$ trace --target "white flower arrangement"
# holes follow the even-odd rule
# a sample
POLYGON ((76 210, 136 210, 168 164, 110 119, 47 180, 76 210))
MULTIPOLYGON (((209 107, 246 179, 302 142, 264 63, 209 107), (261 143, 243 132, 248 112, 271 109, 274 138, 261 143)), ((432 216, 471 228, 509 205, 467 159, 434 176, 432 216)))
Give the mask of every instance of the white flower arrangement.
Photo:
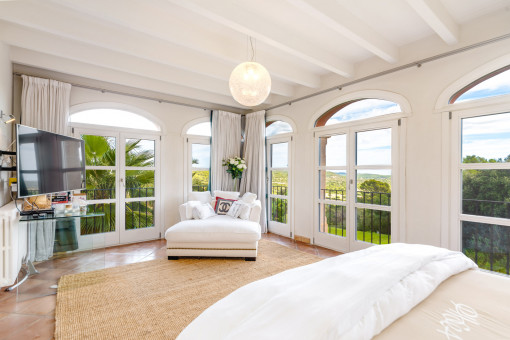
POLYGON ((232 158, 228 158, 224 159, 222 165, 227 167, 226 171, 231 175, 233 179, 241 178, 243 171, 247 168, 246 163, 244 159, 240 157, 230 157, 232 158))

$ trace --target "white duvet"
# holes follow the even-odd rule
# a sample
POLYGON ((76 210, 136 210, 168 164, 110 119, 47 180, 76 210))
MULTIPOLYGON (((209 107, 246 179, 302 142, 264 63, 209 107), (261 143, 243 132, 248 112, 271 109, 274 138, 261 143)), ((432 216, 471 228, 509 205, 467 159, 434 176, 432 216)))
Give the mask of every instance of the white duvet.
POLYGON ((378 246, 328 259, 309 265, 292 269, 252 283, 240 288, 207 309, 179 334, 178 340, 219 339, 370 339, 425 298, 443 281, 451 276, 477 266, 461 253, 424 245, 392 244, 378 246))

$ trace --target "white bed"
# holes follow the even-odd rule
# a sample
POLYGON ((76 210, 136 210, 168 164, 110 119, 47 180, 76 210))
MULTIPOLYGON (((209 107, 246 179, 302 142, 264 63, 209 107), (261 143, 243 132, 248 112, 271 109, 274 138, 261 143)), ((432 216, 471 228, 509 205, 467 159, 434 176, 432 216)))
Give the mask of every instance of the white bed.
MULTIPOLYGON (((422 339, 475 339, 482 334, 488 339, 497 339, 502 334, 510 335, 510 279, 480 272, 472 261, 460 253, 425 245, 393 244, 373 247, 368 249, 328 259, 309 265, 293 269, 244 286, 210 307, 191 323, 179 336, 180 340, 195 339, 370 339, 379 334, 378 339, 413 338, 418 329, 415 315, 421 306, 437 295, 442 303, 438 305, 437 311, 423 314, 433 316, 428 326, 436 324, 437 329, 428 329, 429 335, 422 339), (498 290, 504 293, 484 306, 496 306, 490 311, 482 311, 451 294, 455 301, 443 301, 449 293, 431 294, 443 281, 455 293, 463 292, 464 296, 475 296, 463 290, 464 282, 473 280, 468 273, 483 277, 485 284, 480 290, 487 290, 487 281, 507 288, 498 290), (471 319, 461 319, 467 315, 459 316, 460 312, 471 313, 471 319), (479 319, 474 317, 474 312, 485 317, 479 319), (482 323, 483 318, 485 327, 474 328, 482 323), (463 280, 457 277, 468 277, 463 280)), ((471 284, 470 289, 476 291, 476 287, 471 284)))

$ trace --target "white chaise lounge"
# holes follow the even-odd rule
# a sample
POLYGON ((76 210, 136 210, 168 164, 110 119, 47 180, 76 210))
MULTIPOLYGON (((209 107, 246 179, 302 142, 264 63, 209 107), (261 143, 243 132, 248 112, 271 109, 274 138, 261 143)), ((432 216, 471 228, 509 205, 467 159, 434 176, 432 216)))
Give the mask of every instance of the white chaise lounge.
POLYGON ((210 257, 243 257, 248 261, 255 261, 257 256, 258 242, 261 237, 260 219, 261 207, 261 202, 257 199, 251 206, 251 210, 247 220, 236 218, 226 215, 217 215, 204 219, 190 219, 186 212, 186 204, 180 205, 179 210, 181 221, 168 229, 165 234, 167 242, 167 255, 169 260, 175 260, 181 257, 189 256, 210 257))

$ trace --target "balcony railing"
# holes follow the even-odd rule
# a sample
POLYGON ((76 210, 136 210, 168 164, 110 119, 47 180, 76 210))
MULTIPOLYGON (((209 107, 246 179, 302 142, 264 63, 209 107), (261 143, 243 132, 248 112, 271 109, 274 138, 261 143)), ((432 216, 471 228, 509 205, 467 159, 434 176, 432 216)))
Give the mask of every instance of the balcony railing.
MULTIPOLYGON (((104 216, 92 217, 81 219, 81 235, 95 234, 115 231, 116 227, 116 211, 115 202, 109 203, 94 203, 95 200, 115 199, 115 188, 101 188, 97 189, 90 189, 82 190, 86 195, 88 201, 90 201, 87 207, 88 212, 97 212, 104 213, 104 216)), ((126 202, 125 223, 126 230, 150 227, 154 225, 154 212, 153 201, 130 202, 126 202)), ((131 187, 126 189, 126 197, 131 198, 150 197, 154 197, 154 187, 131 187)))
MULTIPOLYGON (((464 221, 462 223, 462 251, 476 263, 481 268, 501 273, 510 274, 510 227, 506 226, 464 221)), ((463 199, 462 206, 462 213, 470 215, 503 218, 510 218, 510 202, 489 200, 463 199)))
POLYGON ((193 185, 192 187, 192 191, 197 192, 204 192, 209 190, 209 189, 208 185, 193 185))
MULTIPOLYGON (((283 198, 275 197, 271 197, 270 202, 270 220, 281 223, 287 223, 288 213, 288 200, 283 198)), ((273 196, 274 195, 287 196, 288 192, 287 186, 273 186, 271 191, 273 196)))
MULTIPOLYGON (((362 241, 377 244, 386 244, 391 243, 391 214, 390 212, 373 209, 358 208, 356 211, 356 239, 362 241)), ((346 206, 333 204, 321 204, 320 220, 321 224, 321 231, 331 234, 346 237, 346 206)), ((391 193, 357 191, 357 202, 366 204, 391 206, 391 193)), ((320 198, 325 200, 340 201, 347 201, 346 190, 334 189, 320 189, 320 198)))

